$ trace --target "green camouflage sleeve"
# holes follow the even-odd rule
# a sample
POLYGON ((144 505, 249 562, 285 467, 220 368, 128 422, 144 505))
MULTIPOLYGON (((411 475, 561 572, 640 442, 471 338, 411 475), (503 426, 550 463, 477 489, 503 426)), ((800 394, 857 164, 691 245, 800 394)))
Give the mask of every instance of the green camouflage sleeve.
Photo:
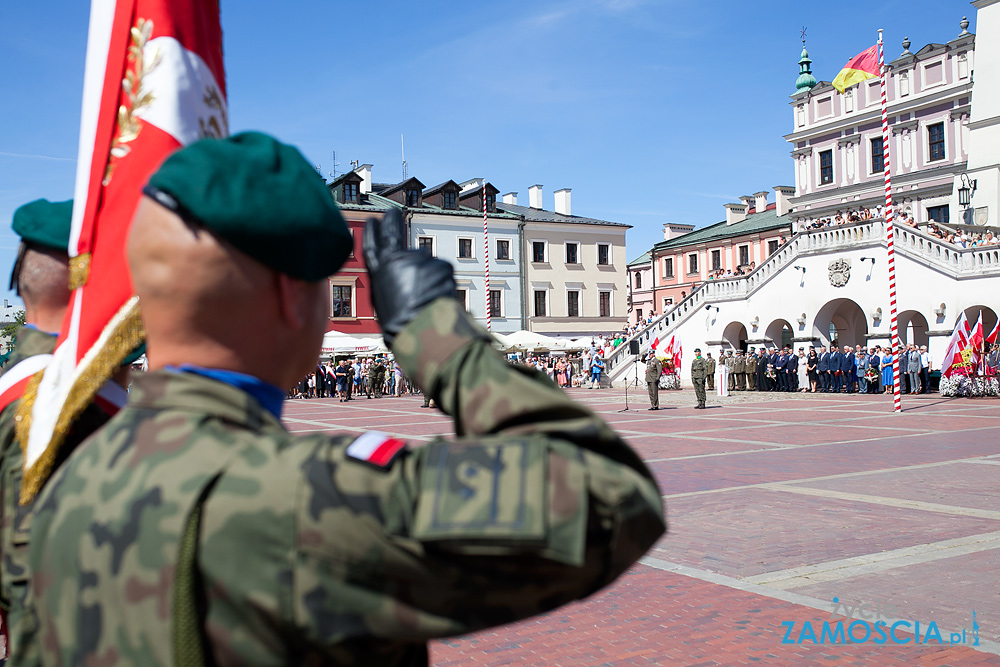
POLYGON ((439 300, 427 308, 398 335, 393 348, 402 367, 456 419, 457 441, 438 441, 405 453, 386 469, 351 459, 348 447, 318 448, 305 467, 306 489, 298 514, 298 539, 305 567, 297 571, 297 621, 322 644, 329 636, 323 622, 345 612, 344 597, 365 601, 364 613, 355 620, 374 636, 409 641, 468 632, 528 617, 590 594, 619 576, 663 534, 665 527, 659 490, 642 461, 609 427, 541 375, 512 368, 491 347, 490 338, 451 300, 439 300))

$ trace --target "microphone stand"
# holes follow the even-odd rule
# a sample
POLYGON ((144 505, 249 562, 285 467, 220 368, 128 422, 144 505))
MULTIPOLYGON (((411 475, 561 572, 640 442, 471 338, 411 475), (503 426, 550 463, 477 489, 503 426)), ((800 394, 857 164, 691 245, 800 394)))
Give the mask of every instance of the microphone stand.
MULTIPOLYGON (((619 413, 623 412, 630 411, 628 404, 628 384, 626 380, 625 385, 625 405, 624 409, 617 411, 619 413)), ((633 360, 635 377, 636 386, 638 386, 637 364, 639 355, 635 355, 634 362, 633 360)))

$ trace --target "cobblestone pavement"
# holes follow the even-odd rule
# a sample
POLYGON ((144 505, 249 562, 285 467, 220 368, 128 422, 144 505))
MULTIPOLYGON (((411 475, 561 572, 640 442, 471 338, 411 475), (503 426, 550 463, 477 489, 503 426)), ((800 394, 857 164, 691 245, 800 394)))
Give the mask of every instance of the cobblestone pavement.
MULTIPOLYGON (((593 667, 648 665, 1000 665, 1000 399, 946 399, 936 395, 903 397, 904 413, 895 415, 889 396, 739 393, 723 399, 710 394, 709 410, 697 411, 692 390, 661 392, 660 411, 649 411, 644 389, 629 390, 627 413, 622 389, 572 390, 572 395, 603 415, 642 455, 658 479, 667 505, 670 533, 614 585, 587 600, 519 624, 432 644, 432 663, 441 667, 490 665, 593 667), (846 642, 838 627, 854 638, 846 642)), ((329 399, 289 402, 285 421, 292 431, 380 429, 418 443, 453 433, 447 418, 434 410, 420 409, 420 397, 372 400, 362 398, 343 405, 329 399)))

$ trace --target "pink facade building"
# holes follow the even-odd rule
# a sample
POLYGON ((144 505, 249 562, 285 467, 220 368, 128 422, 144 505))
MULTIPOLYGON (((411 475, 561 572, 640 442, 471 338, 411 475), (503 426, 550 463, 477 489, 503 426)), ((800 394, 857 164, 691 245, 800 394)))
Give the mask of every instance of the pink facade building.
POLYGON ((749 273, 776 251, 784 239, 792 234, 792 225, 788 200, 794 189, 786 186, 774 187, 777 202, 768 205, 766 191, 742 197, 740 204, 725 204, 726 220, 656 244, 649 253, 654 282, 652 300, 657 314, 665 313, 688 296, 692 291, 705 282, 749 273))

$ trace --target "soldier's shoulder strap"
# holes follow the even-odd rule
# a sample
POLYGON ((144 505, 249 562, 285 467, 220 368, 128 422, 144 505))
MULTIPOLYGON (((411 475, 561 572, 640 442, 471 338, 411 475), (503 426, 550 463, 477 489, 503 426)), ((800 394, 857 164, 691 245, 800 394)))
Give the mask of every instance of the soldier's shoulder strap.
POLYGON ((204 629, 205 604, 197 562, 202 509, 204 501, 220 477, 221 473, 206 486, 186 521, 179 549, 174 586, 174 600, 172 616, 172 632, 174 664, 180 667, 205 667, 210 661, 210 653, 204 629))

